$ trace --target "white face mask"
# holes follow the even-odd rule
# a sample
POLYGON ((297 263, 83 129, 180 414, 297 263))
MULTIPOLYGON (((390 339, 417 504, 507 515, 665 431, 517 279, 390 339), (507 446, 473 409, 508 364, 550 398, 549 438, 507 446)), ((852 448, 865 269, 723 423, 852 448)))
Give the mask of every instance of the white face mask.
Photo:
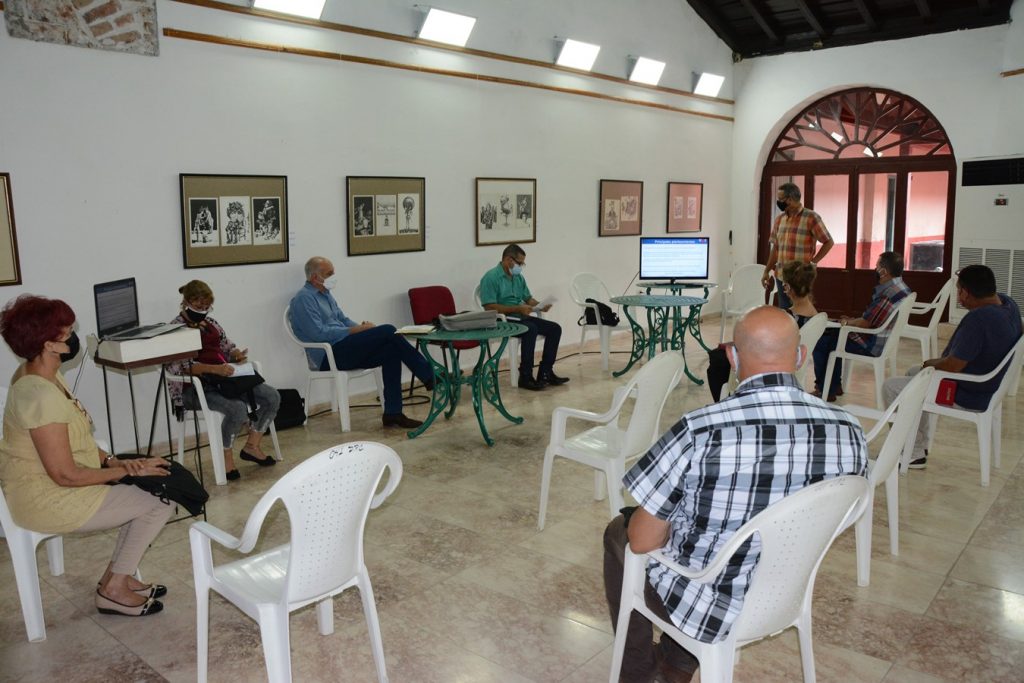
POLYGON ((328 290, 333 290, 337 286, 338 282, 337 275, 331 275, 330 277, 322 279, 322 283, 324 288, 328 290))
POLYGON ((512 275, 519 275, 523 272, 523 267, 518 263, 514 263, 510 271, 512 275))

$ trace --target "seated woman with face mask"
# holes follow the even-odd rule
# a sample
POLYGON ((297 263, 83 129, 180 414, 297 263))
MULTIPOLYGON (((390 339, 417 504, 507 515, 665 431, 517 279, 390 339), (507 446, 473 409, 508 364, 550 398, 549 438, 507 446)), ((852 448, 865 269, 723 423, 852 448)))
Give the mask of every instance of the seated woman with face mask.
POLYGON ((61 364, 77 356, 80 341, 72 328, 76 317, 66 302, 25 294, 7 303, 0 315, 0 333, 15 354, 26 360, 15 373, 7 397, 3 419, 3 438, 0 442, 0 481, 15 524, 35 532, 61 534, 93 532, 121 528, 112 559, 99 580, 94 601, 100 613, 142 617, 162 611, 163 604, 157 599, 167 593, 165 586, 143 583, 133 578, 143 554, 171 516, 174 507, 134 485, 107 486, 128 475, 167 475, 166 462, 159 457, 119 460, 99 449, 92 435, 92 420, 80 402, 74 397, 60 372, 61 364))
MULTIPOLYGON (((249 432, 240 454, 241 459, 263 466, 272 466, 277 462, 262 450, 261 443, 264 433, 276 416, 280 405, 280 396, 277 390, 264 382, 252 388, 252 398, 255 402, 255 410, 243 399, 223 396, 207 384, 203 388, 209 408, 223 415, 222 430, 226 476, 228 480, 237 480, 241 476, 235 465, 232 445, 242 427, 249 424, 249 432)), ((179 322, 200 331, 202 346, 196 362, 180 361, 167 366, 172 375, 191 375, 197 377, 206 374, 229 377, 235 372, 231 363, 245 363, 248 349, 241 349, 229 339, 220 324, 209 315, 214 301, 212 290, 204 281, 193 280, 178 289, 182 295, 181 312, 172 322, 179 322)), ((194 390, 179 382, 171 382, 169 386, 174 409, 199 410, 199 404, 194 390)))

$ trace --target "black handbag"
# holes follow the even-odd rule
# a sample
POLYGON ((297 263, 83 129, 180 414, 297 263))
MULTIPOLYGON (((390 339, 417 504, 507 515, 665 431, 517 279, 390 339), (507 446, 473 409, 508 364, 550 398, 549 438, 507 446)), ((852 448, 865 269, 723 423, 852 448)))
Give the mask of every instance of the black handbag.
MULTIPOLYGON (((150 475, 144 476, 126 475, 114 483, 121 484, 134 485, 158 498, 165 503, 173 502, 185 508, 193 516, 200 514, 209 498, 209 494, 192 473, 174 460, 167 461, 169 468, 169 474, 165 476, 150 475)), ((136 459, 150 457, 138 454, 118 454, 116 459, 136 459)))
POLYGON ((233 399, 247 399, 255 387, 265 382, 264 378, 256 371, 251 375, 237 376, 223 376, 210 373, 203 373, 200 378, 204 388, 217 393, 226 398, 233 399))
POLYGON ((304 424, 306 420, 304 401, 298 391, 294 389, 278 389, 281 400, 279 409, 275 418, 274 425, 276 430, 279 431, 304 424))
POLYGON ((578 325, 595 325, 600 324, 605 326, 614 327, 618 325, 620 321, 619 316, 606 304, 592 298, 588 298, 584 301, 589 304, 595 304, 598 310, 599 316, 595 315, 593 308, 589 307, 585 309, 584 314, 578 321, 578 325))

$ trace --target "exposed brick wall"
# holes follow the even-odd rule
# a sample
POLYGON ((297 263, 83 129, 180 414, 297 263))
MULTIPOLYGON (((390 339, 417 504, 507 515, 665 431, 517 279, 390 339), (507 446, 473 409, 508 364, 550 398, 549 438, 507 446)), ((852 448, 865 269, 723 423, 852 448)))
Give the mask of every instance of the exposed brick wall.
POLYGON ((5 0, 4 15, 9 35, 39 41, 149 55, 158 55, 158 36, 156 0, 5 0))

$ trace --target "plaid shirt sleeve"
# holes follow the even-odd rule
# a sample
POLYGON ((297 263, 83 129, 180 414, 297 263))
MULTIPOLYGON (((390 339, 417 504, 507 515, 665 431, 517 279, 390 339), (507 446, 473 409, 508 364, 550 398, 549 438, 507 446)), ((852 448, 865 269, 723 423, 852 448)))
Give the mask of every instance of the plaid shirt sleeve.
POLYGON ((880 296, 871 302, 862 316, 867 323, 869 327, 874 328, 880 326, 892 312, 894 305, 892 300, 884 296, 880 296))
POLYGON ((667 520, 682 501, 684 492, 677 487, 688 467, 693 450, 693 443, 687 421, 685 417, 678 422, 651 447, 648 451, 626 474, 623 481, 637 502, 645 511, 662 520, 667 520))
POLYGON ((820 215, 813 213, 808 220, 808 228, 818 243, 824 243, 832 240, 831 236, 824 224, 820 219, 820 215))

